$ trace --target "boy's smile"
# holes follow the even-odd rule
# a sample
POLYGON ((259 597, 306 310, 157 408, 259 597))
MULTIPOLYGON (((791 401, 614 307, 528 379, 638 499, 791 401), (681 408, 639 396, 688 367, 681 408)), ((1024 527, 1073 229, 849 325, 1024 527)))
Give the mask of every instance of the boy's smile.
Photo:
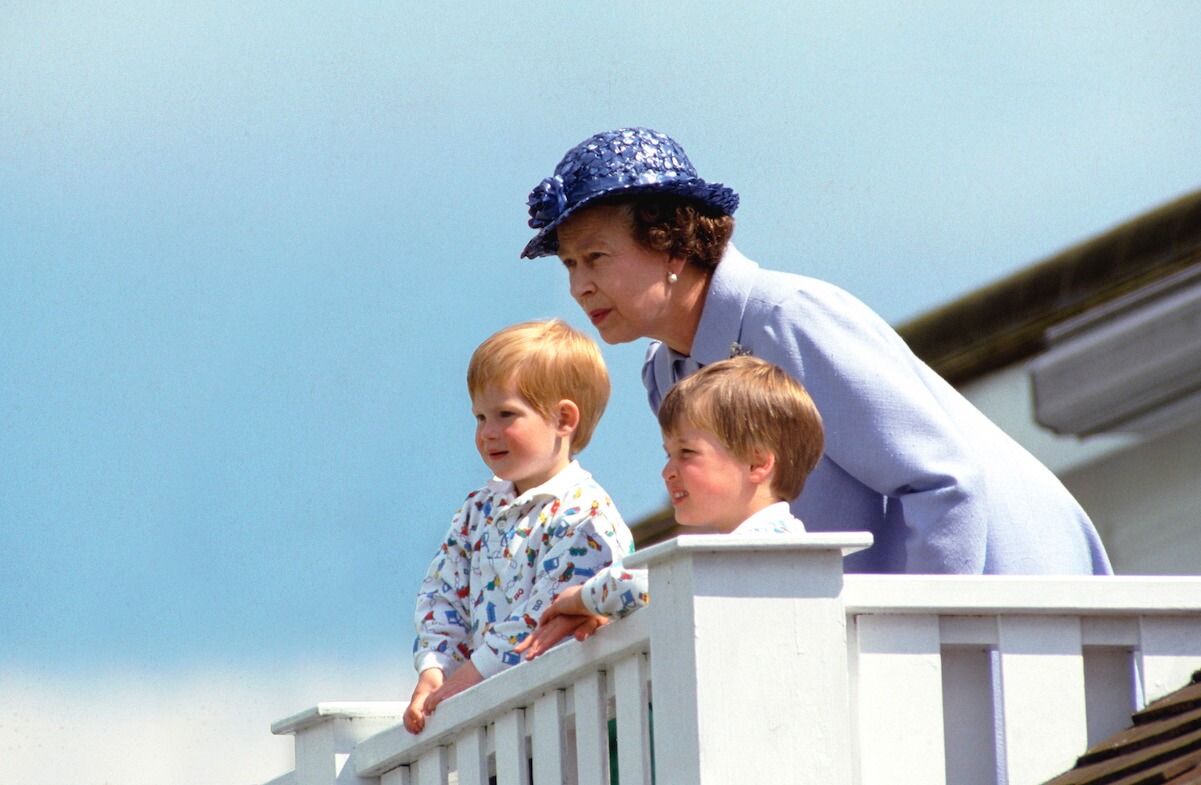
POLYGON ((523 398, 512 383, 487 385, 473 400, 473 409, 477 422, 475 438, 477 449, 485 463, 497 477, 513 482, 518 495, 549 480, 570 463, 570 437, 573 429, 545 418, 523 398))
POLYGON ((711 526, 725 533, 732 531, 761 507, 761 484, 751 481, 752 466, 735 459, 710 432, 687 425, 671 435, 665 435, 664 447, 668 457, 662 475, 678 524, 688 526, 711 526))
POLYGON ((686 425, 672 433, 663 433, 663 448, 668 453, 668 462, 663 468, 663 483, 667 488, 677 522, 682 526, 706 526, 728 534, 761 509, 780 500, 771 491, 770 475, 773 457, 756 455, 753 460, 759 463, 739 460, 710 432, 691 425, 686 425))

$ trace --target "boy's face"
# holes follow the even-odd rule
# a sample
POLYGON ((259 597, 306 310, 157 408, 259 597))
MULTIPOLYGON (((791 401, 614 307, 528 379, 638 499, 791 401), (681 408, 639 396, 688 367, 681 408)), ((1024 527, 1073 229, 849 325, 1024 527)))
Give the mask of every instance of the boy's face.
POLYGON ((662 475, 679 524, 687 526, 709 525, 725 533, 732 531, 756 510, 752 507, 758 485, 750 479, 751 467, 732 456, 710 432, 686 424, 671 435, 664 434, 664 447, 668 457, 662 475))
POLYGON ((546 482, 570 463, 570 428, 565 429, 555 422, 544 418, 518 393, 513 383, 487 385, 473 400, 472 409, 477 421, 475 437, 476 447, 485 463, 497 477, 514 483, 518 494, 546 482))

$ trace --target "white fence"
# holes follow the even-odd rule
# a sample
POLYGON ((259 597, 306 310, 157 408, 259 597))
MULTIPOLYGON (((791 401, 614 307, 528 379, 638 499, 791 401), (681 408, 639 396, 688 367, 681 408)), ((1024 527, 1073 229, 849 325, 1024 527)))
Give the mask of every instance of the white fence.
POLYGON ((813 535, 759 539, 693 535, 652 547, 629 560, 650 566, 653 604, 580 644, 570 642, 445 702, 415 738, 398 725, 404 704, 325 704, 275 724, 272 731, 296 735, 296 769, 272 785, 380 785, 486 785, 549 785, 609 785, 611 720, 616 727, 616 776, 622 785, 650 785, 675 785, 726 785, 739 782, 958 785, 1039 783, 1070 767, 1087 745, 1129 724, 1129 714, 1144 703, 1184 685, 1201 663, 1201 578, 1086 578, 841 576, 841 556, 867 544, 866 535, 813 535))

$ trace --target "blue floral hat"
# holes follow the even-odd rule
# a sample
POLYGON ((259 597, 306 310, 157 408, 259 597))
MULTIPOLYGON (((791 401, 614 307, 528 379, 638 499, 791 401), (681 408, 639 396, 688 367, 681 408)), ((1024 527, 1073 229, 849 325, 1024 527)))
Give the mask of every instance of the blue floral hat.
POLYGON ((540 231, 522 250, 523 258, 533 258, 555 254, 559 250, 556 229, 565 218, 594 199, 622 192, 665 191, 695 199, 725 214, 733 214, 739 203, 739 197, 733 190, 719 183, 708 183, 700 178, 681 147, 668 136, 647 128, 625 128, 596 134, 569 150, 550 177, 543 180, 529 195, 529 227, 540 231))

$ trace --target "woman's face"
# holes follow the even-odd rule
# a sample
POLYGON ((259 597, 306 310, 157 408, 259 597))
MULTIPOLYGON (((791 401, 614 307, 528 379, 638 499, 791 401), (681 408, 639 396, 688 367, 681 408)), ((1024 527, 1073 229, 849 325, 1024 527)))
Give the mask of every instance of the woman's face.
POLYGON ((568 272, 571 294, 587 315, 606 343, 613 344, 628 342, 644 337, 663 338, 665 328, 670 330, 668 272, 679 271, 683 264, 666 253, 646 250, 634 240, 629 222, 618 207, 603 205, 588 208, 570 216, 556 229, 559 245, 558 255, 568 272))

